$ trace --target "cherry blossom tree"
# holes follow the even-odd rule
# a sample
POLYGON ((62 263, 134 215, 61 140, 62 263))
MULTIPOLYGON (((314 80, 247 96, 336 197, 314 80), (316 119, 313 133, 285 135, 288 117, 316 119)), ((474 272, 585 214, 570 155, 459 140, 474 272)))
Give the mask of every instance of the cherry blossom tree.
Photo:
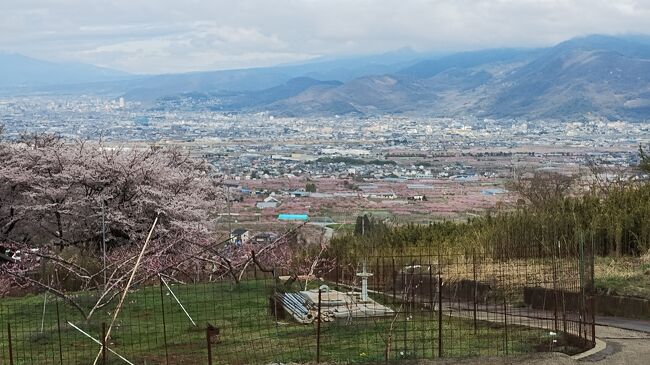
POLYGON ((142 241, 154 215, 161 214, 161 221, 154 238, 161 239, 169 234, 174 235, 181 234, 189 239, 201 239, 209 235, 210 221, 216 208, 224 201, 218 181, 211 176, 209 166, 203 162, 192 159, 187 152, 172 148, 151 148, 135 149, 108 146, 103 143, 78 142, 68 143, 53 136, 26 136, 16 143, 3 143, 0 164, 0 182, 3 187, 0 193, 0 219, 5 237, 38 247, 55 245, 61 249, 69 245, 86 249, 100 246, 102 240, 101 217, 102 203, 105 207, 106 237, 109 248, 142 241))
POLYGON ((15 141, 0 141, 0 245, 15 254, 8 260, 0 260, 0 297, 12 289, 45 290, 66 300, 87 319, 132 287, 157 281, 159 274, 178 282, 191 282, 229 278, 237 282, 252 265, 282 269, 293 272, 313 272, 316 266, 323 266, 322 252, 327 248, 322 236, 312 250, 305 242, 305 236, 314 235, 303 225, 290 227, 273 242, 263 246, 248 244, 238 248, 229 245, 229 237, 218 237, 215 231, 217 213, 223 210, 226 197, 219 181, 207 163, 191 157, 189 153, 180 149, 159 147, 135 148, 109 145, 103 142, 67 141, 53 135, 26 135, 15 141), (78 304, 74 296, 65 293, 79 290, 97 292, 94 305, 78 304), (102 255, 103 231, 106 239, 106 256, 102 255), (102 230, 102 205, 106 229, 102 230))
MULTIPOLYGON (((105 230, 109 265, 142 244, 154 217, 160 218, 152 239, 152 247, 169 247, 165 253, 171 254, 182 249, 175 246, 181 239, 194 242, 209 242, 214 240, 214 217, 225 201, 219 180, 214 177, 209 165, 190 156, 188 152, 174 148, 149 147, 145 148, 129 148, 122 146, 110 146, 102 142, 66 141, 53 135, 26 135, 16 141, 0 141, 0 245, 12 245, 18 252, 22 247, 23 263, 16 262, 13 266, 26 266, 26 256, 31 255, 66 268, 67 274, 75 273, 88 287, 99 283, 99 275, 95 275, 81 258, 98 265, 102 244, 102 204, 106 226, 105 230), (62 257, 66 250, 77 252, 71 259, 62 257)), ((151 257, 159 257, 164 253, 158 252, 151 257)))

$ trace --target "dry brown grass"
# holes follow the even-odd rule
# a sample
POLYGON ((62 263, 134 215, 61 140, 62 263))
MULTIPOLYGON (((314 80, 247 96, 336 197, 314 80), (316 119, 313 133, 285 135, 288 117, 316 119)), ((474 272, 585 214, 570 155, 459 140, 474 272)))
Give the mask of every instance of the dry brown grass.
POLYGON ((638 275, 640 266, 646 263, 641 258, 625 257, 623 258, 598 258, 595 264, 595 276, 599 278, 610 277, 626 278, 627 279, 638 275))
POLYGON ((487 260, 477 260, 475 270, 471 258, 462 262, 455 262, 444 269, 448 281, 473 280, 476 271, 476 280, 490 285, 494 287, 517 289, 529 287, 561 288, 565 290, 578 290, 580 282, 578 263, 575 259, 562 259, 555 261, 551 259, 512 259, 507 261, 487 260))
POLYGON ((609 257, 607 258, 597 258, 595 265, 595 284, 598 292, 613 295, 619 295, 646 298, 650 298, 650 263, 645 257, 637 258, 630 257, 614 258, 609 257))

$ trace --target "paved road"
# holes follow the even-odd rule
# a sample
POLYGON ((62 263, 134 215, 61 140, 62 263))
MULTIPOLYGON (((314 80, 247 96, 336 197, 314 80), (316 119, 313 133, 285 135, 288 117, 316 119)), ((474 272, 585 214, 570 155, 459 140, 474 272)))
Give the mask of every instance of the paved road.
POLYGON ((324 229, 324 237, 326 242, 329 242, 332 238, 334 234, 334 229, 333 229, 327 226, 335 223, 332 222, 309 222, 309 224, 313 225, 318 226, 324 229))
MULTIPOLYGON (((592 365, 650 365, 650 321, 636 320, 612 317, 596 316, 596 337, 607 344, 605 350, 580 360, 572 360, 575 364, 592 365)), ((509 318, 523 325, 541 326, 538 320, 528 320, 524 317, 531 312, 524 312, 520 314, 514 309, 510 309, 509 318)), ((542 310, 536 314, 542 318, 553 318, 548 312, 546 316, 542 310)), ((489 313, 481 313, 479 317, 487 316, 489 321, 489 313)), ((548 321, 544 327, 550 328, 551 321, 548 321)), ((542 359, 540 364, 547 364, 542 359)), ((552 358, 548 363, 553 364, 552 358)))
POLYGON ((650 364, 650 322, 608 317, 597 317, 596 322, 604 325, 597 325, 596 330, 597 337, 606 342, 607 346, 605 350, 581 360, 577 363, 586 365, 590 364, 607 365, 646 365, 650 364), (629 329, 616 328, 612 326, 617 326, 624 327, 629 329))
MULTIPOLYGON (((519 356, 491 357, 460 359, 439 359, 413 362, 408 365, 511 365, 650 365, 650 333, 620 329, 608 326, 596 326, 598 337, 607 342, 605 350, 581 360, 575 360, 564 354, 553 353, 531 354, 519 356)), ((634 323, 635 326, 646 326, 648 322, 634 323)), ((621 320, 629 324, 631 320, 621 320)), ((618 321, 611 318, 607 321, 618 321)))
POLYGON ((596 323, 602 326, 610 327, 614 327, 640 332, 650 333, 650 321, 630 319, 614 317, 596 316, 596 323))
MULTIPOLYGON (((579 360, 574 360, 568 357, 548 358, 542 357, 533 362, 529 359, 515 357, 509 362, 500 362, 511 364, 546 364, 607 365, 650 365, 650 321, 636 320, 612 317, 596 316, 596 337, 606 343, 606 348, 602 351, 579 360)), ((551 329, 553 314, 547 311, 516 308, 508 308, 508 319, 511 323, 551 329), (547 321, 539 321, 543 317, 547 321), (527 318, 532 315, 535 319, 527 318)), ((466 317, 471 315, 471 309, 455 303, 443 303, 443 311, 448 310, 454 315, 466 317)), ((496 307, 488 310, 478 312, 478 318, 486 321, 498 320, 504 313, 496 307)), ((481 364, 500 363, 487 361, 481 364)))

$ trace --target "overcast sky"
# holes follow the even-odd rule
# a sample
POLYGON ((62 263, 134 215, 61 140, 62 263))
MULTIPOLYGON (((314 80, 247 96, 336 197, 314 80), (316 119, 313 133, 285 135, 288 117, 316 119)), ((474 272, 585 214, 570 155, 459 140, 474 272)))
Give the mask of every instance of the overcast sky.
POLYGON ((421 51, 450 51, 509 46, 524 47, 549 45, 577 36, 589 34, 650 34, 650 0, 329 0, 60 0, 0 0, 0 50, 53 60, 86 62, 136 73, 159 73, 261 66, 292 62, 322 56, 379 53, 406 47, 421 51))

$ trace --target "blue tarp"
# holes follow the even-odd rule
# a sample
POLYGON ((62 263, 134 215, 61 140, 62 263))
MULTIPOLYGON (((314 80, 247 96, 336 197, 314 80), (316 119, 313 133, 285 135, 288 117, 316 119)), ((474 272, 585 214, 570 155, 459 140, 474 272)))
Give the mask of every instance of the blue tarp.
POLYGON ((279 214, 278 217, 279 220, 283 220, 302 221, 308 221, 309 219, 308 215, 306 214, 279 214))

